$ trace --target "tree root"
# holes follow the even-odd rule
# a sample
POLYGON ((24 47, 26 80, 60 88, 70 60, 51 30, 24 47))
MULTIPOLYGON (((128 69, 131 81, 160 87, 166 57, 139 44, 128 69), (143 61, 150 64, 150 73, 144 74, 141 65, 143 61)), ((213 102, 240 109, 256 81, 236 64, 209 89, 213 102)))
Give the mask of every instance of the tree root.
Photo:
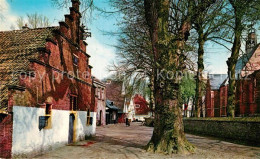
POLYGON ((177 136, 171 134, 173 133, 169 132, 167 133, 166 133, 161 137, 159 141, 154 141, 153 139, 148 143, 147 147, 147 151, 150 152, 160 153, 167 154, 189 154, 194 152, 195 151, 195 147, 187 141, 185 137, 177 136))

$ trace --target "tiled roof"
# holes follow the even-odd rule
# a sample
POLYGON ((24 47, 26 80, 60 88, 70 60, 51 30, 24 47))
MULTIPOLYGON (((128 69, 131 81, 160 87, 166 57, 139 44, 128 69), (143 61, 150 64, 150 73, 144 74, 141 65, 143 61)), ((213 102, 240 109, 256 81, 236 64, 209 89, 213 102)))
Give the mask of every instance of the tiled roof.
POLYGON ((109 100, 106 100, 106 107, 110 108, 109 109, 117 110, 120 109, 116 106, 115 106, 113 102, 109 100))
POLYGON ((236 75, 241 73, 242 70, 246 65, 255 52, 259 46, 260 44, 257 44, 250 52, 241 56, 238 60, 236 64, 235 71, 236 75))
POLYGON ((39 48, 45 48, 46 39, 52 37, 53 30, 57 29, 57 27, 48 27, 46 28, 28 29, 9 31, 0 32, 0 111, 3 110, 5 111, 7 109, 8 95, 8 90, 7 86, 12 85, 18 85, 18 81, 17 76, 12 76, 17 74, 17 72, 21 71, 25 72, 28 71, 29 59, 36 59, 38 56, 37 52, 39 48))

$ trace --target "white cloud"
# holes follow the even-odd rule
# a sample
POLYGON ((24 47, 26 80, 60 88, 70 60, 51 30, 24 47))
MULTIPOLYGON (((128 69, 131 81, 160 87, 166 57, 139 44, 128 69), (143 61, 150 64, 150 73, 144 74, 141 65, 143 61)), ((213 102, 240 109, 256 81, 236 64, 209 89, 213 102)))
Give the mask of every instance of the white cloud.
POLYGON ((0 0, 0 29, 1 31, 12 30, 10 29, 13 25, 13 27, 16 27, 17 16, 11 13, 9 4, 8 4, 7 0, 0 0))
POLYGON ((87 39, 88 46, 87 47, 87 53, 91 55, 90 61, 90 65, 94 66, 93 67, 92 71, 92 75, 96 76, 97 78, 102 79, 106 77, 110 74, 108 71, 108 66, 111 64, 115 57, 114 50, 113 48, 103 44, 100 42, 94 37, 87 39))

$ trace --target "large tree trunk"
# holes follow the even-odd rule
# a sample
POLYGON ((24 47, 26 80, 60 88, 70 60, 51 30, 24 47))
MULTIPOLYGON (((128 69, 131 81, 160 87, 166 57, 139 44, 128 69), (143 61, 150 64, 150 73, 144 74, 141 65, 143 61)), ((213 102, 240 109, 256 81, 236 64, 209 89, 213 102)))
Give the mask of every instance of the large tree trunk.
POLYGON ((171 79, 167 78, 165 73, 169 71, 177 72, 176 68, 178 68, 180 60, 179 58, 180 54, 175 50, 171 50, 169 46, 174 45, 180 48, 184 46, 184 34, 180 33, 182 39, 175 44, 170 43, 171 40, 168 31, 169 3, 169 0, 145 0, 145 10, 147 23, 149 27, 150 31, 154 57, 155 66, 155 70, 154 74, 156 75, 154 80, 155 88, 155 119, 153 135, 148 145, 148 151, 158 152, 162 152, 168 154, 191 151, 193 150, 193 146, 187 142, 184 132, 182 117, 182 112, 179 106, 179 102, 178 87, 177 79, 171 79), (162 72, 161 71, 165 72, 162 77, 157 74, 162 72))
POLYGON ((201 112, 202 108, 202 93, 203 77, 204 63, 203 65, 204 59, 204 45, 205 41, 204 38, 203 29, 201 28, 199 28, 197 32, 198 32, 199 35, 198 40, 199 47, 198 50, 198 60, 197 62, 198 66, 197 73, 196 84, 195 105, 195 113, 196 117, 200 117, 201 112))
POLYGON ((233 5, 235 12, 235 24, 234 33, 235 35, 233 44, 232 49, 231 57, 229 58, 227 62, 228 68, 229 86, 228 89, 228 99, 227 112, 227 116, 232 117, 236 116, 235 115, 235 110, 236 100, 235 96, 236 92, 236 88, 235 69, 238 58, 241 45, 241 37, 243 29, 242 22, 242 16, 240 12, 235 8, 234 3, 231 4, 233 5))
POLYGON ((152 111, 152 116, 154 116, 155 102, 155 97, 154 93, 155 89, 153 88, 155 88, 154 81, 154 75, 151 75, 150 78, 150 86, 149 84, 150 90, 150 108, 152 111))

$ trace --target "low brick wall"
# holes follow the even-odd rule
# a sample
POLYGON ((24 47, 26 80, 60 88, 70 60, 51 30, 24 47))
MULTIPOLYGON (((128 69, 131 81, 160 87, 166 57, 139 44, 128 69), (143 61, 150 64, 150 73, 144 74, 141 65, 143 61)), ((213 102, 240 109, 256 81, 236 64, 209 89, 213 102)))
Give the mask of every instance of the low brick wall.
POLYGON ((0 114, 0 158, 11 158, 12 142, 13 122, 12 119, 13 116, 10 114, 6 115, 0 114))
POLYGON ((235 140, 245 142, 255 143, 255 144, 259 145, 260 141, 260 122, 254 121, 225 121, 213 120, 209 120, 197 119, 199 120, 193 119, 184 119, 184 128, 186 133, 196 134, 203 135, 218 137, 222 138, 235 140))

